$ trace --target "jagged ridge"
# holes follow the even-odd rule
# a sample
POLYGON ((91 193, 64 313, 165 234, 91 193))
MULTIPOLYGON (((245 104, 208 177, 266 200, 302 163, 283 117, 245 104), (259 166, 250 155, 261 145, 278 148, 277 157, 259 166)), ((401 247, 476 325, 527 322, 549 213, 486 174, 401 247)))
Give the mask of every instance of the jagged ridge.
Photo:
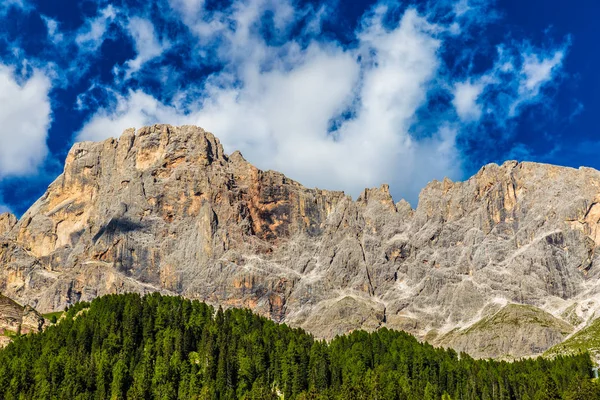
POLYGON ((226 306, 248 307, 273 319, 300 326, 323 338, 358 328, 373 329, 383 326, 405 330, 423 337, 429 332, 443 333, 458 327, 465 327, 511 303, 531 304, 556 316, 576 302, 575 311, 583 321, 597 308, 600 201, 600 172, 588 168, 575 169, 532 163, 489 164, 466 182, 434 181, 424 188, 415 211, 404 200, 394 204, 387 186, 367 190, 355 201, 343 193, 307 188, 277 172, 257 170, 237 152, 227 156, 215 136, 197 127, 159 125, 126 131, 120 138, 97 143, 77 143, 69 153, 64 172, 20 220, 0 225, 0 278, 0 290, 47 313, 106 293, 162 291, 226 306))

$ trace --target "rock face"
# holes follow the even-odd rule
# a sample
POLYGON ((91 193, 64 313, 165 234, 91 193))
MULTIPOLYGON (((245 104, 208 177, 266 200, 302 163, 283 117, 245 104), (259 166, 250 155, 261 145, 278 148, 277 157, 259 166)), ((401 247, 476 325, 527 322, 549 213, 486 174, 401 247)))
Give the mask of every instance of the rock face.
MULTIPOLYGON (((0 291, 43 312, 58 310, 78 300, 88 300, 106 293, 163 291, 226 306, 247 307, 273 319, 304 328, 325 339, 356 328, 375 329, 381 326, 405 330, 422 337, 434 331, 441 336, 456 328, 464 328, 492 314, 508 303, 530 304, 557 316, 567 310, 584 322, 598 307, 600 252, 600 172, 585 168, 575 169, 531 163, 507 162, 501 166, 489 164, 466 182, 433 181, 422 192, 415 211, 404 201, 394 204, 386 185, 364 191, 355 202, 343 193, 307 188, 277 172, 257 170, 237 152, 227 156, 217 138, 197 127, 158 125, 124 132, 120 138, 97 143, 78 143, 70 150, 63 173, 16 224, 0 222, 0 291)), ((563 337, 549 336, 547 347, 563 337)), ((510 345, 501 352, 512 352, 510 345)))
POLYGON ((45 325, 45 319, 35 310, 29 306, 24 307, 4 295, 0 294, 0 347, 3 347, 10 342, 10 335, 17 334, 23 334, 41 332, 45 325))
POLYGON ((493 314, 464 329, 456 329, 446 334, 438 340, 434 339, 433 343, 446 347, 450 346, 459 351, 465 352, 474 357, 491 357, 497 359, 511 359, 524 357, 534 354, 539 354, 555 344, 563 341, 567 336, 573 332, 573 327, 560 319, 535 307, 526 305, 509 304, 493 314))
POLYGON ((1 214, 0 215, 0 237, 7 233, 16 225, 17 221, 16 217, 12 214, 8 213, 3 213, 1 214))

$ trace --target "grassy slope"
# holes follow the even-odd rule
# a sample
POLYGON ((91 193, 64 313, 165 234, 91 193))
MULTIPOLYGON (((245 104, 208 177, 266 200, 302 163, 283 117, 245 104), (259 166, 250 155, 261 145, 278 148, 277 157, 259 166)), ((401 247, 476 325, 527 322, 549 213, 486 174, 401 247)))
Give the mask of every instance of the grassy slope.
POLYGON ((551 331, 556 335, 565 336, 572 332, 573 327, 567 323, 540 309, 533 306, 517 304, 509 304, 494 314, 483 318, 472 325, 461 330, 457 329, 452 331, 435 341, 438 345, 455 347, 469 352, 476 357, 486 358, 491 357, 503 359, 513 359, 522 357, 529 354, 543 351, 544 347, 538 350, 536 346, 544 344, 537 342, 544 340, 551 331), (524 339, 520 341, 510 340, 516 336, 524 339))
POLYGON ((57 319, 58 320, 64 313, 64 311, 56 311, 58 312, 54 312, 43 314, 42 315, 44 318, 50 320, 54 315, 57 319))
POLYGON ((600 318, 593 321, 586 327, 577 332, 563 342, 547 350, 543 355, 550 356, 572 354, 588 351, 596 360, 600 360, 600 318))

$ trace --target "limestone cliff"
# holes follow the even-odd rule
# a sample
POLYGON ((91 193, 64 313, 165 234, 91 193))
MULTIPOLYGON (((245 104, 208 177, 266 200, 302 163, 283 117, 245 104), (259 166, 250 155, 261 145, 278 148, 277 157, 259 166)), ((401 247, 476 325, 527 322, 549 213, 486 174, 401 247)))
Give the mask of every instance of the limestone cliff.
POLYGON ((23 334, 41 332, 46 323, 45 319, 35 310, 29 306, 24 307, 4 295, 0 294, 0 348, 3 347, 11 341, 11 336, 17 334, 23 334))
MULTIPOLYGON (((307 188, 277 172, 257 170, 237 152, 227 156, 217 138, 197 127, 158 125, 124 132, 119 139, 76 144, 69 153, 63 174, 52 183, 45 194, 16 223, 9 217, 0 218, 0 291, 43 312, 58 310, 78 300, 88 300, 106 293, 163 291, 226 306, 248 307, 268 317, 305 328, 323 338, 358 328, 375 329, 381 326, 406 330, 421 337, 433 332, 440 335, 490 316, 509 303, 529 304, 556 316, 569 308, 583 322, 598 308, 600 227, 600 172, 588 168, 574 169, 540 164, 508 162, 501 166, 489 164, 466 182, 433 181, 422 192, 415 211, 404 200, 394 205, 387 186, 365 190, 356 201, 343 193, 307 188)), ((544 346, 550 347, 562 339, 561 335, 551 336, 544 346)), ((511 354, 510 345, 501 351, 511 354)), ((461 347, 448 340, 447 345, 461 347)))

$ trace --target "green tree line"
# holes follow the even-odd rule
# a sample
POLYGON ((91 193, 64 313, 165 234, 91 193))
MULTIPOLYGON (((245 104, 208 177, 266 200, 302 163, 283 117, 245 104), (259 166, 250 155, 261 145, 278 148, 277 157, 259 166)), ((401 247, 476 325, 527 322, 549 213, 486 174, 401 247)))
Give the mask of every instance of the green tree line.
POLYGON ((588 354, 556 358, 552 360, 541 358, 510 362, 475 360, 467 355, 421 343, 409 334, 384 328, 372 333, 357 331, 328 342, 317 340, 301 329, 293 329, 241 309, 217 310, 203 303, 170 296, 126 294, 105 296, 88 303, 79 303, 71 307, 60 321, 41 333, 18 337, 0 353, 0 399, 356 399, 441 400, 512 399, 600 399, 600 386, 591 380, 592 363, 588 354))

